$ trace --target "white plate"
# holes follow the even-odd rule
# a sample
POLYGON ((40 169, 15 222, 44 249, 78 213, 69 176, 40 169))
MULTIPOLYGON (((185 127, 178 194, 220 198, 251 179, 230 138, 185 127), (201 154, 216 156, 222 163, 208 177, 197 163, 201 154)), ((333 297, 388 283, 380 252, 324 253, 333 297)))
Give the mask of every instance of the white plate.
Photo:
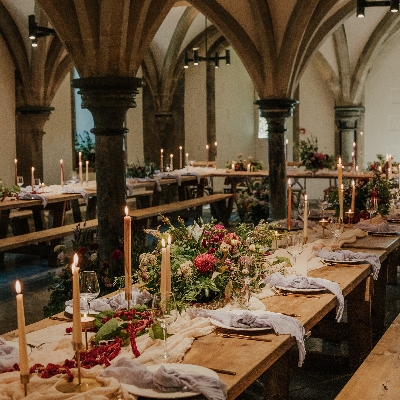
POLYGON ((324 291, 328 290, 325 288, 298 288, 290 287, 274 286, 279 290, 281 290, 289 292, 298 293, 312 293, 324 291))
MULTIPOLYGON (((233 327, 225 325, 219 321, 214 319, 210 318, 210 322, 215 326, 219 327, 220 328, 227 329, 235 331, 262 331, 271 330, 271 328, 245 328, 233 327)), ((252 311, 247 311, 253 314, 264 314, 267 312, 260 310, 250 310, 252 311)), ((232 310, 226 312, 230 312, 234 314, 241 314, 247 310, 232 310)))
POLYGON ((323 259, 323 262, 329 263, 346 264, 354 264, 362 262, 364 262, 366 261, 361 259, 353 260, 343 260, 327 259, 323 259))
MULTIPOLYGON (((73 315, 73 307, 71 306, 66 306, 65 309, 65 313, 72 315, 73 315)), ((90 315, 96 315, 100 313, 96 311, 95 311, 92 309, 90 309, 90 315)), ((81 314, 84 314, 86 311, 87 310, 81 309, 81 314)))
MULTIPOLYGON (((199 393, 188 391, 166 392, 162 392, 156 389, 147 389, 138 387, 135 385, 121 383, 121 386, 130 393, 135 395, 142 396, 150 398, 165 399, 175 399, 192 397, 200 395, 199 393)), ((219 378, 217 373, 207 368, 200 366, 189 364, 163 364, 166 370, 173 369, 183 374, 202 375, 212 377, 217 379, 219 378)), ((161 365, 151 365, 147 366, 148 370, 152 372, 156 371, 161 365)))

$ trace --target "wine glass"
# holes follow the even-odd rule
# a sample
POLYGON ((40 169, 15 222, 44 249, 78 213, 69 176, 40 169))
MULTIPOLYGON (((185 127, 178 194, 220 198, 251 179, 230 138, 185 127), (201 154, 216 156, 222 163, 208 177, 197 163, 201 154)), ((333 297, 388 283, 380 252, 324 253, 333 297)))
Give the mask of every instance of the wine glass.
POLYGON ((344 224, 342 218, 335 218, 330 221, 329 225, 331 233, 335 240, 334 241, 334 245, 337 245, 338 243, 338 239, 341 234, 344 230, 344 224))
POLYGON ((97 276, 95 271, 84 271, 80 273, 80 298, 87 302, 87 314, 90 315, 90 302, 98 296, 100 292, 99 282, 98 281, 97 276))
POLYGON ((371 224, 373 215, 377 212, 378 208, 378 202, 377 198, 373 197, 374 198, 368 198, 366 202, 366 209, 370 216, 371 224))
POLYGON ((35 178, 34 181, 35 191, 38 192, 40 187, 41 182, 39 178, 35 178))
MULTIPOLYGON (((305 217, 304 214, 305 208, 303 203, 299 203, 298 208, 298 216, 303 222, 305 217)), ((309 217, 310 213, 310 209, 308 209, 308 213, 307 218, 309 217)))
POLYGON ((304 239, 302 231, 301 233, 295 233, 287 235, 286 249, 288 253, 292 256, 294 261, 293 266, 295 269, 297 257, 303 252, 303 245, 304 239))
POLYGON ((17 176, 17 185, 21 188, 24 183, 24 179, 23 176, 17 176))
POLYGON ((150 165, 146 165, 145 168, 145 172, 147 177, 149 177, 151 172, 151 167, 150 165))
POLYGON ((154 321, 158 323, 163 330, 164 346, 164 350, 161 358, 165 360, 170 357, 167 351, 167 330, 169 325, 176 320, 178 312, 176 302, 174 296, 172 292, 160 292, 154 294, 152 304, 152 316, 154 321))
POLYGON ((326 194, 325 196, 319 197, 318 200, 318 206, 321 210, 322 216, 322 221, 324 218, 324 210, 328 208, 329 204, 328 196, 326 194))

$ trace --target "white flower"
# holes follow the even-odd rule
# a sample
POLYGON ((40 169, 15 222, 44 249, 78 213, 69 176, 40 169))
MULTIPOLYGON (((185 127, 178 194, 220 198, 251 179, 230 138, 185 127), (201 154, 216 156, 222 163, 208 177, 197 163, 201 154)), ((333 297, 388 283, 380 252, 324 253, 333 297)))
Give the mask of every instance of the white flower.
POLYGON ((229 243, 223 242, 222 242, 220 246, 220 250, 223 252, 229 252, 230 248, 231 250, 231 245, 227 244, 229 243))
POLYGON ((246 275, 250 272, 249 271, 247 268, 243 268, 241 272, 242 272, 242 274, 246 275))
POLYGON ((256 248, 255 244, 251 244, 249 247, 250 252, 251 251, 255 251, 256 249, 256 248))
POLYGON ((235 239, 232 239, 231 242, 232 246, 236 246, 238 243, 239 242, 235 239))
POLYGON ((199 226, 195 221, 194 225, 188 227, 187 230, 190 235, 197 241, 198 241, 202 234, 204 228, 199 226))
POLYGON ((177 275, 180 276, 182 276, 187 279, 187 278, 191 276, 193 272, 192 265, 193 267, 193 263, 190 261, 186 261, 185 263, 181 264, 177 271, 177 275))

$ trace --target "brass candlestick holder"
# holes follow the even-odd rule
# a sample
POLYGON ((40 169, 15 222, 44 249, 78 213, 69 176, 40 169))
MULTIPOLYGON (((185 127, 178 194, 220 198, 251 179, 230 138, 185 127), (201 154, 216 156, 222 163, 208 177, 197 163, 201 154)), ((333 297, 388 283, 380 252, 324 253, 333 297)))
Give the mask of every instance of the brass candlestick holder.
POLYGON ((81 378, 81 365, 80 354, 82 350, 82 343, 73 343, 73 348, 75 352, 78 374, 77 378, 74 378, 72 382, 69 382, 65 379, 64 379, 57 383, 56 388, 59 392, 66 393, 82 393, 92 389, 93 388, 102 386, 102 384, 95 379, 91 378, 81 378))
POLYGON ((88 338, 87 333, 89 328, 90 329, 94 328, 95 324, 95 318, 93 317, 86 317, 86 316, 81 320, 82 328, 84 329, 85 335, 85 340, 86 350, 87 352, 89 348, 88 343, 88 338))
POLYGON ((325 227, 329 224, 329 221, 324 218, 323 218, 319 221, 318 221, 322 228, 322 238, 326 237, 325 236, 324 231, 325 227))
POLYGON ((30 379, 29 373, 28 375, 20 375, 20 378, 21 382, 24 386, 24 395, 26 398, 27 394, 27 384, 29 383, 30 379))
POLYGON ((125 300, 128 302, 127 309, 129 311, 131 306, 130 305, 130 304, 132 300, 132 293, 129 293, 125 292, 125 300))
POLYGON ((345 212, 345 213, 348 218, 349 225, 350 224, 352 224, 354 215, 354 212, 352 211, 347 211, 349 212, 345 212))

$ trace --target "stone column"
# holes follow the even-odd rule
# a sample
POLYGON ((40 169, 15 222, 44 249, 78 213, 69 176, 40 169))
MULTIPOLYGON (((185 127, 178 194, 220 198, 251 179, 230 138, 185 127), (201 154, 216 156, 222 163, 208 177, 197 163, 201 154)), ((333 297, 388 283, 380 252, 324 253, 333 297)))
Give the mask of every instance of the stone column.
POLYGON ((35 177, 39 178, 43 181, 43 144, 44 126, 54 108, 46 106, 19 106, 16 110, 16 131, 16 156, 18 160, 18 174, 24 176, 25 185, 30 185, 31 168, 35 167, 35 177))
MULTIPOLYGON (((335 109, 335 123, 336 127, 335 138, 335 156, 350 157, 352 149, 350 144, 347 148, 343 148, 343 134, 347 133, 352 135, 349 141, 352 143, 356 142, 358 151, 356 156, 360 157, 356 159, 356 163, 362 167, 363 159, 362 161, 363 143, 360 141, 364 139, 357 134, 362 128, 362 116, 364 112, 364 107, 358 106, 337 106, 335 109)), ((349 159, 343 159, 344 162, 349 162, 349 159)))
POLYGON ((82 95, 82 108, 86 108, 92 113, 94 121, 94 128, 90 131, 95 134, 97 200, 99 256, 100 262, 110 260, 111 252, 118 247, 120 241, 123 237, 123 219, 126 202, 125 157, 123 146, 123 139, 128 129, 124 127, 127 109, 136 107, 135 97, 138 92, 138 88, 144 85, 143 79, 132 77, 94 77, 77 79, 72 81, 72 87, 80 89, 78 93, 82 95))
POLYGON ((268 150, 270 195, 269 204, 269 220, 272 221, 287 218, 287 184, 286 175, 285 142, 286 122, 287 118, 292 116, 294 106, 299 102, 289 99, 262 99, 254 102, 258 106, 263 117, 265 117, 268 123, 268 150))

